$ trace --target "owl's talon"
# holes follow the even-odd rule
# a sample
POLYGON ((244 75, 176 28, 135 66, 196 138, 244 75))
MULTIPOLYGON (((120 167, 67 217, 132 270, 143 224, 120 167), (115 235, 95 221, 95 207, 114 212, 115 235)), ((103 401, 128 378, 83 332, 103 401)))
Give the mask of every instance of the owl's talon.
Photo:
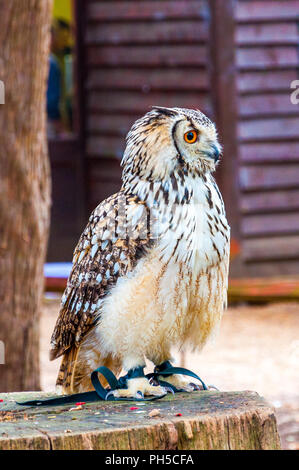
MULTIPOLYGON (((190 393, 194 391, 199 391, 203 390, 203 388, 202 384, 198 384, 193 382, 190 383, 187 377, 177 374, 172 374, 174 375, 167 376, 167 381, 177 389, 180 391, 190 393)), ((159 376, 160 380, 163 380, 163 376, 159 376)))
POLYGON ((208 385, 208 390, 213 389, 217 391, 219 391, 219 390, 216 386, 212 385, 208 385))
POLYGON ((166 393, 170 392, 171 393, 174 395, 175 394, 174 390, 170 387, 165 386, 163 387, 166 391, 166 393))
POLYGON ((106 394, 105 399, 105 401, 107 401, 110 395, 111 397, 111 395, 116 396, 114 395, 115 391, 116 390, 111 390, 106 394))
POLYGON ((189 383, 190 386, 192 386, 194 391, 198 391, 203 390, 203 387, 197 384, 193 383, 189 383))
POLYGON ((154 379, 152 376, 149 380, 150 385, 155 386, 159 386, 159 382, 155 379, 154 379))

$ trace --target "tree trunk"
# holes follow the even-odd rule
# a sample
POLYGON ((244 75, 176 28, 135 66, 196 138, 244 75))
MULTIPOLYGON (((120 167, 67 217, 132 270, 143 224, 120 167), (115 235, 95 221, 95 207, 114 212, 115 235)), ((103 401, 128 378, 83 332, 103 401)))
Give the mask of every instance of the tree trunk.
POLYGON ((0 391, 39 390, 39 315, 43 285, 43 265, 45 258, 48 235, 50 198, 50 172, 47 152, 45 103, 47 82, 52 0, 0 0, 0 79, 5 84, 5 104, 0 105, 0 340, 5 348, 5 364, 0 366, 0 391))

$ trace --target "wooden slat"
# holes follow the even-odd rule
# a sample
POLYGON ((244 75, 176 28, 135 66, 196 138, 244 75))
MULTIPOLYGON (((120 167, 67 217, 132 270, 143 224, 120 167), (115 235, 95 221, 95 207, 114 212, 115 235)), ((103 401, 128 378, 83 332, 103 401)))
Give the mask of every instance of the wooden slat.
POLYGON ((124 137, 134 122, 140 115, 136 114, 135 116, 131 115, 111 114, 105 113, 103 114, 89 113, 87 120, 87 129, 90 134, 100 132, 103 134, 107 133, 108 134, 112 132, 116 133, 120 136, 124 137))
POLYGON ((224 148, 224 152, 225 164, 220 167, 220 175, 218 171, 218 183, 226 201, 226 208, 232 229, 232 236, 238 243, 240 235, 239 227, 240 225, 240 214, 236 202, 239 193, 238 182, 238 149, 236 135, 237 116, 236 97, 236 87, 235 82, 237 70, 235 64, 235 51, 234 47, 235 35, 235 29, 234 12, 235 2, 230 0, 216 0, 212 2, 209 2, 211 10, 211 54, 210 58, 211 62, 210 68, 211 72, 211 95, 215 112, 216 123, 224 148))
POLYGON ((125 148, 125 142, 124 138, 118 137, 106 136, 92 136, 87 139, 87 154, 90 155, 104 157, 109 157, 121 159, 125 148))
POLYGON ((240 145, 239 150, 239 156, 242 162, 251 162, 274 161, 281 162, 285 160, 291 161, 294 160, 299 160, 299 148, 298 143, 292 142, 280 143, 276 143, 270 142, 268 143, 258 143, 244 144, 240 145))
POLYGON ((298 116, 293 118, 275 119, 249 120, 239 122, 238 129, 238 136, 243 139, 252 139, 261 138, 268 139, 280 137, 280 138, 291 137, 298 137, 298 153, 299 151, 299 113, 298 116))
POLYGON ((207 71, 193 67, 186 70, 185 68, 163 69, 155 68, 150 70, 146 69, 129 69, 125 68, 109 69, 91 69, 87 81, 87 89, 126 89, 139 90, 147 92, 151 90, 183 90, 208 91, 210 88, 210 83, 207 71))
POLYGON ((114 45, 129 44, 139 44, 184 43, 192 43, 190 44, 205 42, 208 40, 208 24, 206 21, 192 20, 187 21, 173 22, 163 22, 163 27, 160 22, 151 23, 139 22, 134 23, 134 30, 132 35, 132 23, 97 23, 89 25, 86 34, 86 44, 114 45))
POLYGON ((285 113, 296 115, 298 114, 298 107, 291 103, 290 97, 290 93, 278 93, 276 94, 267 94, 247 96, 241 96, 239 99, 239 115, 242 117, 250 116, 269 115, 279 115, 285 113))
MULTIPOLYGON (((255 278, 257 276, 266 278, 270 278, 276 275, 283 276, 298 276, 298 260, 293 260, 278 260, 274 261, 252 262, 247 261, 245 264, 244 271, 243 271, 246 277, 251 277, 255 278)), ((288 293, 281 296, 277 295, 278 300, 292 300, 294 297, 294 300, 298 299, 298 293, 292 296, 288 293)), ((269 301, 274 300, 270 294, 267 299, 266 294, 264 299, 269 301)), ((254 302, 254 295, 253 294, 251 297, 254 302)), ((245 300, 246 298, 244 295, 243 297, 245 300)), ((261 300, 260 298, 255 300, 261 300)), ((277 289, 277 293, 279 292, 277 289)))
MULTIPOLYGON (((285 65, 274 65, 270 66, 266 69, 268 73, 283 71, 293 71, 298 69, 298 64, 287 64, 285 65)), ((261 72, 265 71, 265 67, 262 63, 261 64, 253 65, 250 66, 244 65, 242 67, 238 67, 239 71, 239 73, 254 72, 261 72)))
POLYGON ((260 67, 268 67, 299 66, 299 60, 297 50, 298 46, 296 44, 295 46, 285 47, 272 47, 264 48, 266 47, 241 48, 237 49, 236 54, 236 60, 237 66, 241 68, 246 67, 246 69, 253 67, 253 68, 260 67))
POLYGON ((197 45, 174 45, 162 46, 164 45, 154 48, 150 46, 123 46, 89 47, 87 50, 87 62, 89 66, 111 66, 115 67, 124 66, 166 67, 185 66, 204 66, 207 62, 207 51, 206 47, 197 45))
MULTIPOLYGON (((270 138, 266 136, 243 138, 239 138, 238 140, 240 144, 244 144, 259 143, 267 144, 272 143, 272 145, 274 145, 282 143, 288 143, 292 142, 298 144, 299 140, 299 136, 298 135, 294 136, 285 136, 281 135, 277 135, 270 138)), ((292 161, 298 161, 298 159, 293 157, 292 161)), ((284 162, 286 162, 286 158, 284 162)), ((283 120, 283 115, 282 118, 283 120)))
POLYGON ((254 264, 251 266, 247 266, 248 270, 255 272, 255 276, 260 275, 260 270, 270 269, 270 277, 264 278, 257 278, 231 279, 228 288, 228 292, 229 302, 238 302, 242 301, 257 302, 289 301, 293 300, 298 302, 299 298, 299 276, 285 276, 281 275, 273 278, 273 268, 277 270, 281 269, 283 270, 287 267, 292 265, 296 267, 295 262, 290 261, 288 266, 288 262, 278 263, 272 263, 254 264))
POLYGON ((240 1, 236 2, 236 17, 237 21, 244 22, 251 22, 280 20, 286 19, 294 21, 298 20, 299 16, 299 1, 297 0, 279 1, 275 0, 271 1, 263 1, 240 1))
POLYGON ((267 236, 288 234, 295 233, 299 233, 299 211, 291 213, 256 215, 247 215, 242 218, 242 232, 244 236, 267 236))
POLYGON ((119 182, 122 170, 120 165, 120 161, 117 159, 104 159, 100 160, 88 159, 87 162, 88 166, 88 170, 90 174, 90 181, 96 184, 102 181, 108 181, 119 182))
POLYGON ((87 19, 94 21, 120 21, 145 20, 160 21, 170 19, 179 19, 186 18, 190 19, 199 18, 203 18, 205 13, 205 2, 201 0, 188 0, 188 2, 184 1, 167 1, 163 2, 147 1, 113 1, 113 5, 109 2, 97 2, 89 4, 87 10, 87 19))
POLYGON ((285 237, 281 237, 252 239, 244 240, 242 244, 242 256, 245 260, 256 261, 254 260, 264 261, 275 260, 279 259, 283 260, 290 259, 299 259, 299 236, 289 236, 285 237))
POLYGON ((240 200, 240 205, 242 213, 271 212, 275 212, 283 210, 288 211, 292 210, 297 209, 299 210, 299 189, 292 189, 288 190, 284 190, 267 192, 251 193, 242 194, 240 200))
POLYGON ((121 92, 117 91, 112 93, 103 91, 104 92, 91 92, 88 96, 88 107, 89 111, 115 111, 141 115, 150 110, 153 105, 172 107, 179 106, 177 107, 197 108, 201 110, 206 114, 210 116, 212 115, 212 105, 209 95, 202 93, 182 93, 174 92, 162 94, 157 92, 144 93, 136 92, 121 92))
POLYGON ((47 256, 48 261, 68 261, 72 259, 72 253, 80 235, 85 222, 84 204, 83 177, 80 166, 80 147, 77 137, 68 137, 70 138, 51 140, 48 142, 49 146, 52 182, 52 199, 51 216, 50 233, 47 256))
POLYGON ((295 20, 293 23, 264 24, 252 24, 248 25, 244 24, 239 25, 236 29, 236 40, 238 45, 249 44, 258 44, 273 43, 271 44, 280 43, 291 43, 298 42, 298 38, 299 34, 295 20))
POLYGON ((243 272, 250 276, 268 276, 277 273, 294 274, 299 272, 299 164, 299 110, 290 101, 290 83, 297 78, 297 71, 299 63, 298 51, 299 33, 296 22, 299 17, 299 1, 239 0, 236 4, 236 64, 238 68, 237 86, 239 91, 238 106, 239 119, 238 126, 239 162, 251 164, 239 167, 239 182, 241 191, 239 205, 242 215, 241 230, 243 237, 241 256, 243 263, 243 272))
POLYGON ((87 159, 87 169, 89 185, 88 207, 91 212, 101 201, 120 190, 121 184, 121 172, 120 161, 115 159, 87 159))
POLYGON ((291 164, 285 166, 279 165, 256 166, 248 167, 240 167, 240 186, 242 190, 252 190, 265 189, 291 187, 297 185, 299 186, 299 165, 291 164))
POLYGON ((290 83, 295 80, 299 78, 296 70, 274 71, 273 70, 269 71, 265 70, 258 72, 243 72, 239 73, 237 79, 238 89, 241 93, 252 92, 264 91, 264 92, 276 90, 286 89, 286 88, 290 89, 290 83))

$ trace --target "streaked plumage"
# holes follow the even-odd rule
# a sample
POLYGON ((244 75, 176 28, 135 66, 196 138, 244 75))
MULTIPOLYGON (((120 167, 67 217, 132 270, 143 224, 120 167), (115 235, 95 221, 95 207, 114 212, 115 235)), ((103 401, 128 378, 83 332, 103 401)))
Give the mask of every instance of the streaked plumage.
MULTIPOLYGON (((90 389, 90 372, 101 364, 110 366, 117 374, 122 367, 128 370, 144 364, 144 356, 158 365, 171 357, 171 346, 182 347, 188 343, 195 348, 201 348, 219 324, 226 300, 229 253, 229 229, 221 196, 211 172, 215 169, 214 157, 220 150, 214 125, 208 118, 198 111, 175 108, 155 108, 134 124, 127 138, 127 144, 123 159, 123 186, 119 192, 102 202, 93 212, 74 252, 73 267, 62 301, 61 309, 52 338, 51 359, 64 355, 58 381, 68 393, 90 389), (183 137, 192 129, 196 129, 197 142, 190 144, 183 137)), ((152 388, 143 383, 144 393, 154 393, 152 388)))

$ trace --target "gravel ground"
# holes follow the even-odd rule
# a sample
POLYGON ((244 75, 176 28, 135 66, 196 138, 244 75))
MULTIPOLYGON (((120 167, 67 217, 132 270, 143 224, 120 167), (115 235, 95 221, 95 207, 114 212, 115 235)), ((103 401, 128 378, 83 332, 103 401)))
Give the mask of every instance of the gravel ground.
MULTIPOLYGON (((276 408, 276 412, 283 449, 299 450, 299 373, 298 369, 299 359, 299 304, 289 303, 260 306, 238 306, 229 308, 224 315, 220 332, 216 339, 199 354, 173 352, 178 364, 184 365, 198 373, 207 383, 216 385, 220 390, 254 390, 264 397, 276 408)), ((54 390, 54 386, 59 365, 59 361, 49 362, 48 357, 49 341, 57 316, 59 305, 59 299, 45 299, 41 325, 41 379, 42 389, 46 391, 54 390)))

